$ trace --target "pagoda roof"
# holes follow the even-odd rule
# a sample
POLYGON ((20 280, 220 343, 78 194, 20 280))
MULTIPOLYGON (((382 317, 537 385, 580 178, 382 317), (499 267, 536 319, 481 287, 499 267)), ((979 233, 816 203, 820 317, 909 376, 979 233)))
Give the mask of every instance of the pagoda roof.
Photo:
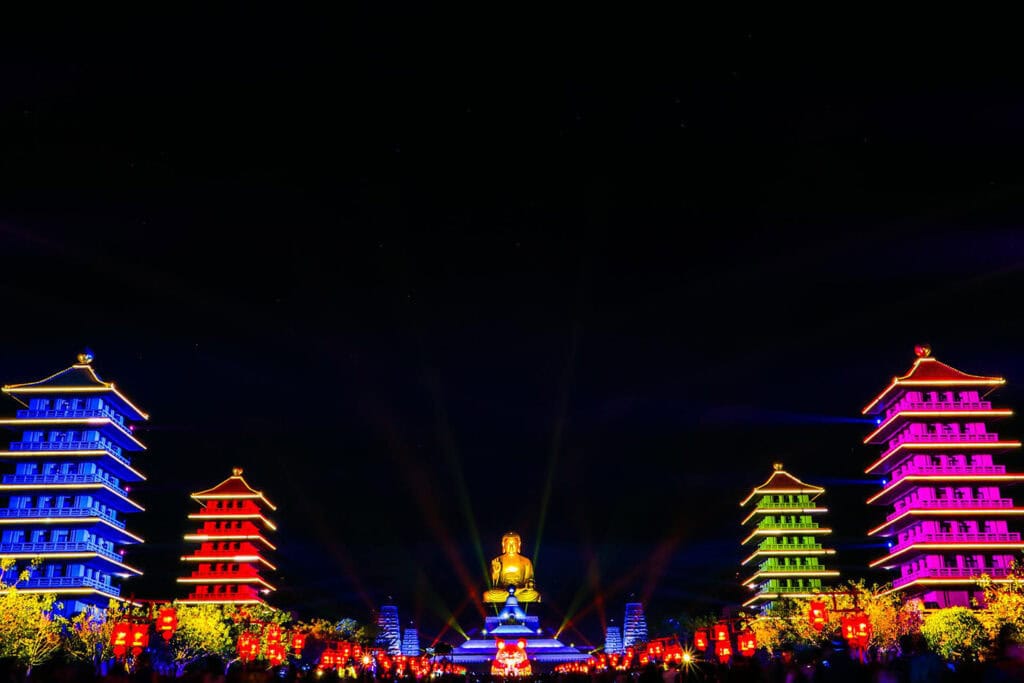
POLYGON ((918 357, 905 375, 894 377, 889 386, 864 407, 861 414, 868 414, 875 411, 888 395, 900 387, 927 386, 947 386, 951 385, 968 386, 998 386, 1006 383, 1005 378, 993 376, 982 376, 966 373, 941 362, 930 356, 931 348, 919 346, 916 350, 918 357))
POLYGON ((824 488, 810 485, 805 483, 782 469, 782 463, 775 463, 773 473, 765 483, 754 488, 752 492, 739 505, 744 506, 756 496, 763 494, 820 494, 824 492, 824 488))
POLYGON ((148 420, 150 416, 136 406, 118 390, 113 382, 106 382, 99 378, 91 364, 93 357, 89 354, 79 354, 78 362, 67 368, 43 379, 32 382, 4 385, 0 390, 23 403, 18 397, 23 394, 100 393, 111 393, 117 397, 132 419, 148 420))
POLYGON ((232 476, 212 488, 191 494, 192 498, 199 500, 212 499, 245 499, 260 500, 272 510, 276 510, 276 506, 271 503, 261 492, 252 488, 243 478, 241 468, 234 468, 232 476))

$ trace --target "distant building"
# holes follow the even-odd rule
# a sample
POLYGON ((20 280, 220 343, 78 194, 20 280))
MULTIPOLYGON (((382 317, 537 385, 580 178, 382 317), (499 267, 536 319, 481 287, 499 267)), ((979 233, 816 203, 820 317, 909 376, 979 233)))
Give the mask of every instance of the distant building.
POLYGON ((610 625, 606 628, 604 652, 607 654, 622 654, 624 649, 622 635, 620 627, 610 625))
POLYGON ((13 464, 13 470, 2 477, 0 513, 0 559, 15 560, 15 566, 4 579, 12 583, 34 558, 42 559, 28 580, 18 584, 18 591, 55 593, 65 615, 106 607, 111 599, 122 600, 120 580, 143 573, 124 563, 122 546, 144 542, 127 530, 125 516, 144 509, 129 497, 130 484, 146 479, 132 464, 128 454, 146 449, 134 434, 134 424, 149 418, 111 382, 102 381, 93 369, 91 355, 83 352, 73 366, 39 381, 3 386, 2 392, 22 405, 13 418, 0 419, 0 424, 15 431, 15 439, 0 454, 0 461, 13 464))
POLYGON ((869 565, 895 570, 892 587, 906 599, 921 600, 925 607, 972 606, 972 600, 984 605, 984 595, 976 581, 983 573, 997 583, 1010 581, 1011 565, 1024 546, 1019 531, 1010 530, 1010 520, 1017 520, 1024 510, 1004 493, 1004 487, 1022 482, 1024 476, 997 462, 996 456, 1016 452, 1022 443, 990 431, 989 423, 1012 416, 1012 410, 992 406, 988 396, 1006 383, 1003 377, 970 375, 934 359, 928 346, 916 347, 917 358, 906 375, 894 377, 886 388, 861 411, 875 418, 875 428, 863 441, 878 448, 877 459, 865 469, 867 474, 880 477, 881 489, 866 501, 870 504, 891 506, 883 522, 867 533, 887 540, 888 554, 869 565))
POLYGON ((754 607, 764 615, 771 611, 773 603, 783 598, 807 598, 823 590, 822 579, 838 579, 839 571, 828 569, 822 560, 836 552, 822 543, 833 532, 817 521, 829 510, 815 502, 824 492, 824 488, 807 484, 783 470, 781 463, 775 463, 773 472, 767 481, 754 489, 739 505, 751 509, 742 523, 751 530, 742 543, 753 549, 743 561, 742 565, 753 565, 751 573, 743 583, 753 593, 743 607, 754 607))
POLYGON ((418 657, 421 653, 417 628, 409 627, 404 630, 401 645, 401 654, 410 657, 418 657))
POLYGON ((644 612, 643 604, 639 602, 626 603, 622 640, 623 648, 632 647, 639 643, 644 643, 648 641, 648 631, 646 619, 644 612))
POLYGON ((379 608, 376 621, 379 631, 376 641, 376 646, 382 648, 390 655, 400 655, 402 650, 401 630, 397 605, 384 605, 379 608))
POLYGON ((276 569, 264 556, 275 547, 265 538, 265 533, 277 529, 266 513, 277 509, 261 492, 252 488, 242 477, 242 469, 235 468, 231 476, 213 488, 190 494, 201 506, 200 512, 188 515, 199 524, 196 533, 186 535, 185 540, 199 545, 192 553, 181 558, 192 571, 177 581, 190 587, 190 593, 183 603, 224 604, 266 604, 263 596, 276 589, 263 578, 263 574, 276 569))

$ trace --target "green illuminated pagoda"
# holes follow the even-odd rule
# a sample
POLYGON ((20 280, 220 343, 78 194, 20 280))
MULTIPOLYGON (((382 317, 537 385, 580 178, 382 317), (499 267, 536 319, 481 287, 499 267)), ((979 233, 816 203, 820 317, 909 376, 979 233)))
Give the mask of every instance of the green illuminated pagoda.
POLYGON ((835 550, 823 546, 822 542, 833 530, 821 526, 817 519, 828 510, 819 506, 816 499, 825 492, 823 488, 806 484, 783 470, 781 463, 775 463, 773 473, 765 483, 755 488, 739 505, 750 510, 742 524, 751 530, 742 544, 752 546, 752 552, 741 563, 755 571, 743 582, 754 594, 744 602, 744 607, 754 607, 764 614, 771 611, 773 602, 781 598, 807 598, 822 590, 822 580, 839 576, 839 571, 827 569, 822 560, 825 556, 834 554, 835 550))

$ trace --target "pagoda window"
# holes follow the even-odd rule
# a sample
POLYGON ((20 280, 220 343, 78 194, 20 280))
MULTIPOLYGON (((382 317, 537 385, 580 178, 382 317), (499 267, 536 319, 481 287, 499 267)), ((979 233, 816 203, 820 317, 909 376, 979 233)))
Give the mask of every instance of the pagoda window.
POLYGON ((58 543, 64 543, 68 542, 70 534, 69 530, 62 529, 52 531, 51 538, 51 542, 58 543))
POLYGON ((48 410, 50 406, 50 399, 40 398, 34 398, 29 400, 29 410, 48 410))
POLYGON ((27 431, 23 433, 22 440, 26 442, 41 442, 43 439, 43 431, 27 431))
POLYGON ((49 462, 43 464, 42 469, 42 474, 44 475, 51 476, 57 474, 57 470, 58 468, 56 463, 49 462))

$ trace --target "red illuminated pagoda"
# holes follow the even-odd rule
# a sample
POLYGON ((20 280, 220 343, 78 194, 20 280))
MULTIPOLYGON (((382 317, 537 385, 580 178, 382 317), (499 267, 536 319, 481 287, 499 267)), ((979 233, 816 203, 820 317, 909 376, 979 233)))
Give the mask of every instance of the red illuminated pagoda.
POLYGON ((198 532, 184 536, 186 541, 197 543, 198 547, 191 555, 183 556, 182 561, 194 568, 190 575, 178 579, 178 583, 189 584, 192 590, 183 603, 250 604, 265 602, 264 595, 276 589, 260 574, 276 569, 265 557, 266 552, 276 548, 263 536, 265 532, 277 529, 265 513, 277 509, 262 493, 249 486, 242 476, 242 469, 236 467, 230 477, 213 488, 190 495, 202 506, 200 512, 189 515, 189 519, 199 520, 198 532))

